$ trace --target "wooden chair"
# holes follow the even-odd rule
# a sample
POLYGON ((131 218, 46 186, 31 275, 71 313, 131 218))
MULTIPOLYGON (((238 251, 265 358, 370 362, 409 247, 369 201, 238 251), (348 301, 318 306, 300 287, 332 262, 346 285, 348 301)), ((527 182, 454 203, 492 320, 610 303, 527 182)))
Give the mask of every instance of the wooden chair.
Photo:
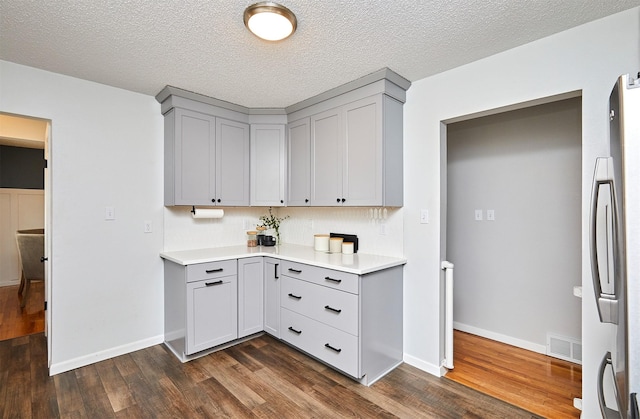
POLYGON ((25 306, 29 293, 31 281, 40 280, 44 280, 44 264, 42 260, 44 256, 44 229, 37 229, 33 230, 18 230, 16 233, 16 238, 21 269, 21 281, 17 294, 22 295, 21 308, 25 306))

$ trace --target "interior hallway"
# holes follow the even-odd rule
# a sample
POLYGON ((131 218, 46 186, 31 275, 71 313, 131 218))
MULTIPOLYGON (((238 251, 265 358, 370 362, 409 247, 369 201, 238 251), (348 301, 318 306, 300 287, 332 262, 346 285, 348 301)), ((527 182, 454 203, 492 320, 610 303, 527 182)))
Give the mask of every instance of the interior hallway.
POLYGON ((19 285, 0 287, 0 341, 42 332, 44 331, 44 281, 33 281, 31 287, 29 297, 24 309, 20 309, 20 300, 17 293, 19 285))
POLYGON ((581 398, 582 369, 580 365, 456 330, 454 334, 454 369, 446 374, 446 378, 455 381, 544 417, 558 419, 580 417, 580 411, 573 407, 573 398, 581 398))

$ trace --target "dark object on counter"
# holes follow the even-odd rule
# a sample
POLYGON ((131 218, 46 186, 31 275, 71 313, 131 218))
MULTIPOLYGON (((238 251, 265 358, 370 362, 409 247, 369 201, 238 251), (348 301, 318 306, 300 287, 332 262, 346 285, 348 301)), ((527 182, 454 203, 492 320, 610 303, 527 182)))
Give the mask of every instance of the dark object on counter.
POLYGON ((265 246, 275 246, 276 244, 276 240, 273 236, 265 235, 263 239, 262 240, 262 245, 265 246))
POLYGON ((357 235, 338 233, 330 233, 330 237, 340 237, 344 239, 343 241, 346 242, 352 242, 354 247, 354 253, 357 253, 358 249, 358 239, 357 235))

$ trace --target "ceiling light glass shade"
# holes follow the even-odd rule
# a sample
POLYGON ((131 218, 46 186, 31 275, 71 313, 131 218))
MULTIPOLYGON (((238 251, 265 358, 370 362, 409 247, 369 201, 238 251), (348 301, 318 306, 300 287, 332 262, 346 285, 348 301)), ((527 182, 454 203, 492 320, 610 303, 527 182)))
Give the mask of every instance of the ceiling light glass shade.
POLYGON ((297 24, 297 20, 294 14, 287 8, 274 2, 262 2, 251 5, 244 11, 244 22, 246 27, 257 36, 268 41, 276 41, 284 39, 291 35, 296 30, 297 24))

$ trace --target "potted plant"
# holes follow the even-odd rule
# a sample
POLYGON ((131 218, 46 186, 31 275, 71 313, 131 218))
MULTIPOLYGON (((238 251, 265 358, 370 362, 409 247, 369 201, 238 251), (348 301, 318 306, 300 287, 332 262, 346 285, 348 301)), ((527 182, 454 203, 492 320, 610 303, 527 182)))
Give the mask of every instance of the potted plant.
POLYGON ((260 220, 263 226, 269 229, 273 229, 275 232, 276 240, 276 244, 279 245, 280 243, 280 237, 279 228, 281 222, 289 217, 288 215, 282 218, 275 216, 272 212, 272 207, 269 207, 269 214, 260 216, 259 220, 260 220))

